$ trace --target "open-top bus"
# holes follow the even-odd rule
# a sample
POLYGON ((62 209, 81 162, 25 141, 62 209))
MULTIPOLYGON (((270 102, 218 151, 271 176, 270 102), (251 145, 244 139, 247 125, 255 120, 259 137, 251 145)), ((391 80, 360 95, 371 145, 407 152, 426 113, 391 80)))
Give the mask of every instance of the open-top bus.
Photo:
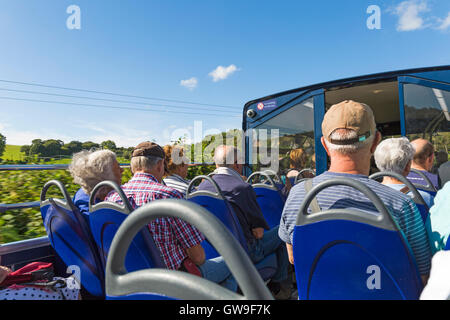
MULTIPOLYGON (((279 160, 278 170, 287 169, 286 156, 291 149, 302 148, 308 153, 307 167, 314 169, 318 175, 327 170, 327 155, 320 142, 321 135, 321 124, 324 114, 331 105, 349 99, 368 104, 374 111, 378 129, 384 137, 394 136, 425 137, 434 143, 436 150, 448 152, 450 137, 450 66, 442 66, 381 73, 316 84, 271 95, 250 101, 244 105, 242 129, 250 134, 245 135, 245 148, 246 176, 265 165, 258 154, 261 143, 268 136, 258 137, 263 128, 269 135, 276 130, 278 135, 272 142, 271 146, 277 153, 274 159, 279 160)), ((0 245, 0 265, 5 265, 15 270, 33 261, 54 261, 58 275, 66 276, 68 264, 62 261, 52 247, 48 237, 33 239, 0 245)), ((261 279, 246 267, 237 242, 232 242, 225 247, 224 242, 228 234, 211 240, 212 245, 219 245, 218 252, 230 259, 236 273, 240 274, 242 290, 250 298, 267 298, 267 293, 261 286, 261 279)), ((165 273, 160 276, 167 280, 166 284, 154 274, 147 276, 153 280, 147 282, 143 281, 134 292, 154 292, 154 288, 145 286, 152 284, 163 291, 175 294, 173 290, 164 291, 164 286, 177 286, 192 294, 190 298, 235 298, 240 296, 225 293, 203 281, 204 291, 196 294, 191 286, 192 278, 171 278, 165 273)), ((46 204, 43 197, 40 202, 24 204, 0 204, 0 210, 4 211, 19 208, 41 205, 41 210, 46 204)), ((214 238, 216 232, 209 230, 214 221, 203 222, 197 216, 189 218, 193 224, 200 223, 200 229, 214 238)), ((181 214, 184 208, 170 202, 165 210, 167 214, 173 204, 174 215, 181 214)), ((19 166, 15 168, 0 166, 0 170, 17 170, 26 169, 19 166)), ((122 283, 122 287, 140 280, 136 275, 131 281, 122 283)), ((119 292, 126 295, 133 291, 123 287, 119 292)), ((126 250, 116 243, 114 249, 126 250)), ((196 207, 188 207, 184 209, 194 211, 196 207)), ((127 238, 127 234, 121 234, 122 238, 127 238)), ((132 294, 131 298, 142 298, 132 294)), ((148 277, 142 273, 142 277, 148 277)), ((185 293, 180 297, 186 297, 185 293)))

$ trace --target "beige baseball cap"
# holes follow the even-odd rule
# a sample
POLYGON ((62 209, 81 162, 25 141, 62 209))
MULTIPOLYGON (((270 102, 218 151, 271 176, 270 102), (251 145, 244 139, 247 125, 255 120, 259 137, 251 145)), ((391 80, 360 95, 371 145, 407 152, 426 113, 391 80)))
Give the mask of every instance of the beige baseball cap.
POLYGON ((374 116, 372 110, 368 105, 350 100, 346 100, 332 106, 325 114, 322 124, 322 133, 325 138, 332 143, 341 145, 352 144, 360 141, 364 141, 376 132, 376 125, 374 116), (337 129, 344 129, 342 128, 355 130, 357 134, 357 138, 343 141, 330 140, 330 136, 333 131, 337 129))

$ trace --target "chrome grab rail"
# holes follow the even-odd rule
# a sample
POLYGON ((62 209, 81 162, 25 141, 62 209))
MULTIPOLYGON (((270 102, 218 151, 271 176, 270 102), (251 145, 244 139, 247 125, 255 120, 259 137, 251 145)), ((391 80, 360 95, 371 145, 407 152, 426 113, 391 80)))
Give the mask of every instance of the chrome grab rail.
MULTIPOLYGON (((67 170, 69 166, 69 164, 51 164, 47 165, 0 165, 0 171, 24 171, 43 170, 67 170)), ((127 168, 131 166, 128 164, 120 164, 121 168, 127 168)))
POLYGON ((22 209, 39 207, 40 206, 40 202, 38 201, 34 201, 36 202, 29 202, 13 204, 4 204, 0 203, 0 213, 3 213, 9 210, 22 209))
POLYGON ((36 238, 18 241, 4 244, 0 244, 0 256, 2 256, 9 253, 38 248, 41 247, 47 246, 50 244, 49 240, 47 236, 43 236, 43 237, 36 238))
MULTIPOLYGON (((31 165, 0 165, 0 171, 23 171, 44 170, 67 170, 69 166, 69 164, 56 164, 42 165, 35 164, 31 165)), ((187 165, 191 167, 204 165, 207 166, 214 165, 214 163, 192 163, 187 165)), ((120 166, 122 168, 129 168, 130 164, 125 163, 121 163, 120 166)))

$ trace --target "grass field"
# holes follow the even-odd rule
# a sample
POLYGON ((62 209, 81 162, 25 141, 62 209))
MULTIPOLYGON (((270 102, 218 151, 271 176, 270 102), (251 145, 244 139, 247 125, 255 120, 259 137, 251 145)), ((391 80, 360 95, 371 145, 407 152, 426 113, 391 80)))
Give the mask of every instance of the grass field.
MULTIPOLYGON (((24 160, 25 156, 24 152, 20 152, 20 150, 21 146, 15 145, 6 145, 5 151, 1 157, 4 160, 24 160)), ((46 162, 46 164, 70 164, 71 160, 71 156, 57 156, 56 158, 50 159, 52 160, 46 162)), ((121 163, 129 163, 129 160, 126 159, 118 156, 117 160, 121 163)))
POLYGON ((6 146, 5 150, 1 158, 5 160, 24 160, 25 154, 21 152, 20 151, 21 146, 15 145, 6 145, 6 146))

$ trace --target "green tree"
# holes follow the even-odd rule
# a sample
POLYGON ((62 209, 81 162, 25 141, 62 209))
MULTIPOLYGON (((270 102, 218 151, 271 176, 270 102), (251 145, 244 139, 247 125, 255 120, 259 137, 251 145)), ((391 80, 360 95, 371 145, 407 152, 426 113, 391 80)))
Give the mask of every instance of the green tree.
POLYGON ((100 148, 100 145, 96 143, 89 141, 82 143, 82 149, 87 150, 100 148))
POLYGON ((23 145, 22 147, 21 145, 20 151, 24 153, 27 156, 29 156, 29 154, 31 146, 29 145, 23 145))
POLYGON ((45 147, 43 145, 43 141, 40 139, 35 139, 33 140, 29 150, 29 155, 31 156, 33 155, 42 156, 45 151, 45 147))
POLYGON ((101 147, 104 149, 107 149, 113 151, 115 151, 117 147, 116 146, 115 142, 111 140, 106 140, 108 141, 104 141, 101 143, 101 147))
POLYGON ((61 154, 61 148, 63 147, 64 143, 60 140, 48 139, 50 140, 45 140, 43 143, 44 150, 41 154, 45 157, 53 157, 61 154))
POLYGON ((71 155, 75 153, 80 152, 83 148, 83 143, 79 141, 72 141, 67 144, 64 145, 64 149, 66 149, 68 153, 66 154, 71 155))
POLYGON ((2 156, 6 147, 6 137, 4 136, 0 133, 0 157, 2 156))

